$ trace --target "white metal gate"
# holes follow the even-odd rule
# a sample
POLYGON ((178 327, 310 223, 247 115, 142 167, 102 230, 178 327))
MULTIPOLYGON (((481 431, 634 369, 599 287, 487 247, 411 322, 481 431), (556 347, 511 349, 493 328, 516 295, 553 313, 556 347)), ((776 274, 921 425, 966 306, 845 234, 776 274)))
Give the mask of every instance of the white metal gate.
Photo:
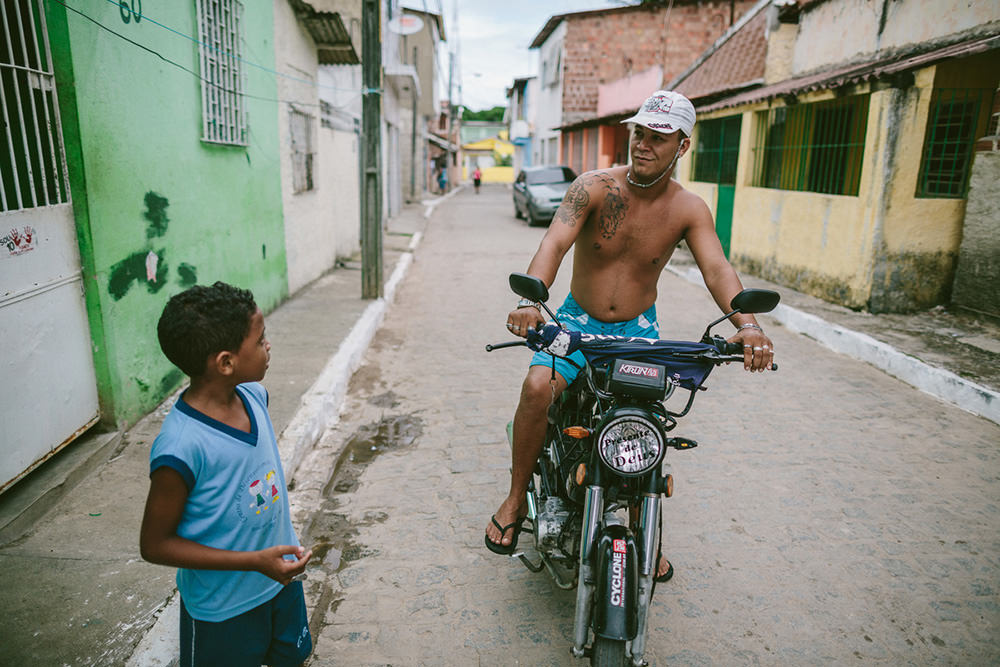
POLYGON ((83 291, 80 258, 69 192, 67 170, 60 129, 54 77, 41 0, 0 0, 0 223, 0 375, 0 490, 4 489, 96 422, 99 414, 95 375, 83 291))

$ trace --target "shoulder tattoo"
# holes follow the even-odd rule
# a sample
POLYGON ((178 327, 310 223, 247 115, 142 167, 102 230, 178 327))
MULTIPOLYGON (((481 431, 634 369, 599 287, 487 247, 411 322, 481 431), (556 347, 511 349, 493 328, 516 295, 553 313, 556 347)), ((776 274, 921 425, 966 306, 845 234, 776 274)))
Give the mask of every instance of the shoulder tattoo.
POLYGON ((572 184, 564 197, 563 201, 556 214, 556 219, 560 222, 572 227, 586 210, 590 202, 590 197, 581 179, 577 179, 572 184))

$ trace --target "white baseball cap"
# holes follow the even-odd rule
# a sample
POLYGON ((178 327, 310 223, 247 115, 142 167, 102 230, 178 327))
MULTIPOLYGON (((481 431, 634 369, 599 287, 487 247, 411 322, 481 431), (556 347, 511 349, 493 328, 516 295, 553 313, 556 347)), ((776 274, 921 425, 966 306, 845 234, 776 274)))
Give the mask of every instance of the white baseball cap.
POLYGON ((695 108, 688 98, 676 92, 663 90, 658 90, 646 99, 637 114, 621 122, 637 124, 657 132, 668 134, 681 130, 690 138, 696 119, 695 108))

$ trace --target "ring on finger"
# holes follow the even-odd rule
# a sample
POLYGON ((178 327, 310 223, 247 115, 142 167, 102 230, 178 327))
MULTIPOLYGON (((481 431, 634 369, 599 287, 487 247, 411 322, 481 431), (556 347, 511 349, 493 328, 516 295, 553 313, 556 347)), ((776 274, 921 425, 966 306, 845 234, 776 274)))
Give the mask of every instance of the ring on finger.
POLYGON ((754 350, 752 351, 762 351, 763 348, 758 346, 754 346, 752 349, 754 350))

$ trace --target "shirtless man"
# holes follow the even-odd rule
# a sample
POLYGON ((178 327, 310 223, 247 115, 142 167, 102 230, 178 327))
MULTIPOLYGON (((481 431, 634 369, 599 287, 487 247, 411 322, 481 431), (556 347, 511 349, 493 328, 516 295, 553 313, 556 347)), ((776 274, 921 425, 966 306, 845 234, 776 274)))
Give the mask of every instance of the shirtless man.
MULTIPOLYGON (((678 243, 685 239, 718 306, 727 313, 732 297, 744 288, 724 254, 709 210, 704 201, 671 178, 677 160, 688 151, 696 113, 689 99, 675 92, 658 91, 647 99, 637 114, 623 122, 633 124, 630 145, 631 165, 584 173, 571 185, 526 272, 550 286, 567 251, 575 244, 571 292, 557 316, 569 328, 597 333, 659 338, 655 312, 658 279, 678 243)), ((557 358, 555 386, 550 386, 552 357, 540 352, 533 359, 523 386, 513 425, 512 473, 509 493, 486 528, 486 546, 496 553, 513 553, 526 510, 526 490, 544 441, 547 409, 554 397, 566 388, 576 375, 574 366, 557 358)), ((767 369, 773 361, 773 346, 752 315, 739 314, 730 319, 738 329, 730 341, 743 343, 745 369, 752 372, 767 369)), ((507 327, 513 334, 524 337, 529 330, 545 323, 539 309, 524 300, 507 317, 507 327)), ((656 579, 663 582, 672 575, 673 567, 661 555, 656 579)))

